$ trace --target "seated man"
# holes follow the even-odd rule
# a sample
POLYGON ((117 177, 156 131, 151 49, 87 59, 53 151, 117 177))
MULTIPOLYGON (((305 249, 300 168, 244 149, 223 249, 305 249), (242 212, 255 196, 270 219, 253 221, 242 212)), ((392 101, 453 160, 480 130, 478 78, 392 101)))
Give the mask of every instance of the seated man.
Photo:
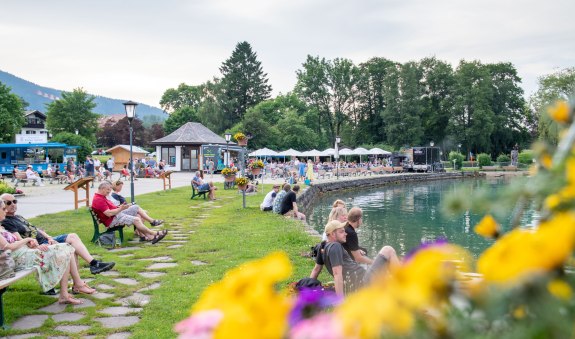
POLYGON ((31 165, 28 165, 26 172, 26 176, 29 181, 35 181, 36 184, 40 186, 44 186, 44 185, 41 178, 40 177, 37 172, 34 171, 31 165))
POLYGON ((345 251, 342 245, 346 240, 345 224, 333 219, 326 225, 325 229, 328 239, 324 247, 316 257, 316 263, 310 275, 311 278, 317 279, 325 264, 329 273, 334 279, 336 294, 342 296, 344 295, 344 291, 351 292, 356 290, 363 285, 369 282, 372 276, 389 265, 398 265, 399 263, 395 250, 389 246, 384 246, 379 252, 373 263, 367 271, 359 264, 351 258, 347 251, 345 251))
POLYGON ((274 184, 272 190, 267 194, 266 195, 261 205, 260 204, 260 209, 263 211, 272 211, 273 207, 274 201, 279 191, 280 185, 278 184, 274 184))
POLYGON ((204 183, 204 182, 199 171, 196 171, 194 178, 192 180, 192 184, 196 190, 201 191, 209 191, 208 196, 210 200, 215 200, 215 195, 214 191, 218 188, 214 186, 212 182, 206 183, 204 183))
POLYGON ((281 209, 280 214, 281 214, 287 217, 292 217, 296 219, 304 221, 306 220, 306 215, 298 211, 297 200, 296 196, 299 191, 300 187, 296 183, 293 187, 291 191, 287 193, 283 200, 281 204, 281 209))
POLYGON ((98 192, 93 196, 92 208, 102 223, 108 228, 120 225, 134 225, 139 235, 155 244, 164 238, 168 232, 167 230, 156 232, 149 229, 145 226, 142 220, 138 215, 140 208, 136 205, 130 205, 126 203, 116 206, 111 201, 106 198, 112 191, 112 184, 108 182, 102 182, 98 188, 98 192))
POLYGON ((359 246, 359 242, 358 237, 356 230, 362 225, 362 217, 363 213, 360 208, 355 207, 351 208, 347 216, 347 221, 345 225, 345 229, 347 236, 346 241, 343 246, 353 260, 359 263, 370 265, 374 262, 372 259, 366 256, 366 251, 359 246))
POLYGON ((104 262, 96 260, 92 257, 80 238, 74 233, 64 234, 53 237, 49 236, 46 232, 30 224, 26 219, 19 215, 16 215, 17 209, 17 201, 12 194, 5 193, 0 196, 4 203, 6 208, 6 218, 2 221, 2 225, 7 231, 20 234, 22 238, 35 238, 39 245, 47 244, 49 245, 59 243, 68 243, 75 249, 75 253, 90 264, 90 270, 92 274, 97 274, 109 270, 114 267, 115 262, 104 262))
POLYGON ((273 213, 280 214, 281 214, 281 211, 282 203, 284 199, 287 194, 291 189, 291 185, 287 183, 283 185, 283 186, 279 193, 277 194, 275 199, 273 203, 273 213))

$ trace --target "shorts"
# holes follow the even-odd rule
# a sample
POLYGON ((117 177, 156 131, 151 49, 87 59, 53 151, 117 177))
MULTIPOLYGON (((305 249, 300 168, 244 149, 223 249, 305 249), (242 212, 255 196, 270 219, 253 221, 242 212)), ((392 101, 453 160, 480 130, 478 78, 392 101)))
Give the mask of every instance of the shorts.
POLYGON ((202 184, 202 185, 198 187, 199 191, 209 191, 210 189, 210 185, 207 183, 206 183, 202 184))
MULTIPOLYGON (((65 243, 67 238, 68 234, 63 234, 59 235, 51 238, 59 243, 65 243)), ((46 240, 41 243, 39 243, 40 245, 44 244, 48 244, 48 241, 46 240)))
POLYGON ((114 217, 112 221, 108 227, 114 227, 118 225, 133 225, 134 221, 134 220, 138 214, 139 210, 139 206, 137 205, 132 205, 127 209, 121 212, 114 217))

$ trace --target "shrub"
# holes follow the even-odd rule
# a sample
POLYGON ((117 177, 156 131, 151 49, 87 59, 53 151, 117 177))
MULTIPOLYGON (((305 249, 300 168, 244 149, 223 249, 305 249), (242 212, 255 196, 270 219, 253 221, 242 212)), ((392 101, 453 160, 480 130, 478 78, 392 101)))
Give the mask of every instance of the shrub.
POLYGON ((16 192, 15 188, 14 188, 10 186, 6 183, 2 181, 0 181, 0 194, 9 193, 9 194, 13 194, 16 192))
POLYGON ((457 170, 461 169, 464 157, 461 153, 453 151, 449 153, 449 160, 452 165, 454 160, 455 160, 455 169, 457 170))
POLYGON ((518 162, 524 164, 532 164, 533 160, 533 151, 531 150, 524 150, 520 152, 518 156, 518 162))
POLYGON ((499 154, 496 160, 499 163, 509 163, 511 161, 510 156, 509 156, 506 154, 499 154))
POLYGON ((480 167, 486 166, 490 166, 492 162, 491 160, 491 156, 489 154, 483 153, 479 153, 481 154, 478 154, 477 158, 479 166, 480 167))

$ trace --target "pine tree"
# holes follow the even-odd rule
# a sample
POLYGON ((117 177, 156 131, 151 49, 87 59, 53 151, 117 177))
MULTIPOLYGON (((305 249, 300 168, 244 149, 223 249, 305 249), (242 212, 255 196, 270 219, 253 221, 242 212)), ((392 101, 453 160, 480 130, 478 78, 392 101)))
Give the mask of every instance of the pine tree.
POLYGON ((254 106, 260 102, 269 98, 272 90, 271 85, 268 84, 267 74, 263 72, 260 61, 257 60, 257 55, 252 49, 249 43, 244 41, 237 44, 230 58, 225 61, 220 68, 220 70, 223 76, 222 83, 224 90, 223 94, 225 99, 223 107, 226 119, 225 124, 227 129, 242 119, 247 109, 254 106))

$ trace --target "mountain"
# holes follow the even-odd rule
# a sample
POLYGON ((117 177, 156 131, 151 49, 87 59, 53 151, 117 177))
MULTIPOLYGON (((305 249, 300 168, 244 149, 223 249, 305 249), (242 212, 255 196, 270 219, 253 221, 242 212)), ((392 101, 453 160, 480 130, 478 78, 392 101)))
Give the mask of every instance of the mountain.
MULTIPOLYGON (((0 82, 10 87, 12 92, 25 100, 30 105, 25 109, 30 110, 36 110, 46 113, 46 104, 61 98, 61 90, 40 86, 28 81, 15 76, 11 74, 0 70, 0 82)), ((96 106, 93 112, 103 115, 111 115, 123 113, 123 104, 126 100, 113 99, 105 97, 94 95, 96 106)), ((139 118, 149 117, 148 119, 164 121, 169 116, 159 108, 140 103, 137 108, 137 114, 139 118)))

